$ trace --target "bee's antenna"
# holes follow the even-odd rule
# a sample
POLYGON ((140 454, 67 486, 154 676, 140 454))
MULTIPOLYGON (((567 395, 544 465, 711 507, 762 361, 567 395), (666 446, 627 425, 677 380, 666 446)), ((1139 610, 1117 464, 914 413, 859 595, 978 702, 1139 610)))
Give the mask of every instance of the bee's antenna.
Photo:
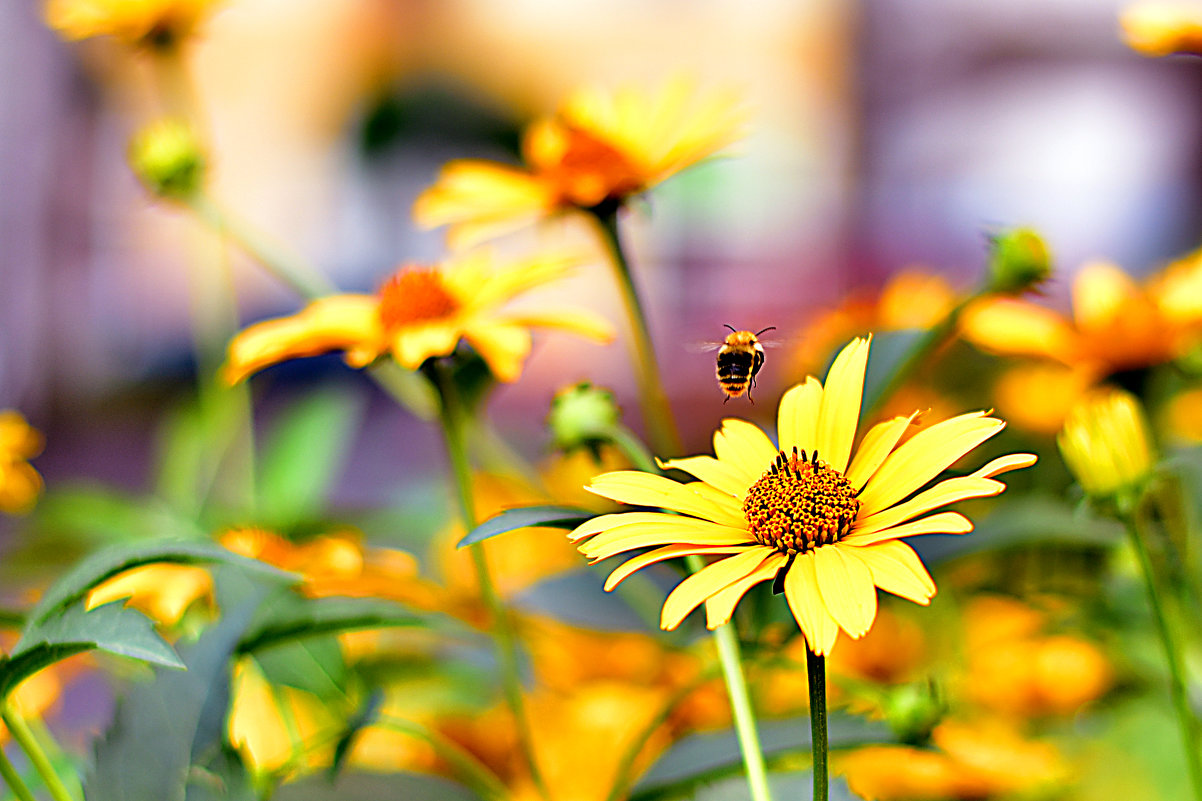
POLYGON ((728 324, 724 324, 724 326, 733 332, 737 333, 737 329, 736 329, 728 324))
POLYGON ((772 330, 776 330, 776 326, 770 326, 755 333, 757 337, 767 332, 772 330))

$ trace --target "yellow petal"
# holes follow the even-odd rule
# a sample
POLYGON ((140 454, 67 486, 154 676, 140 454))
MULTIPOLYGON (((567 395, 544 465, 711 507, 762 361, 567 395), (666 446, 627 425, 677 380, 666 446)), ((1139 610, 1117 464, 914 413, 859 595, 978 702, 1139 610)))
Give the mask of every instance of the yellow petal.
POLYGON ((583 523, 567 535, 570 541, 577 542, 586 538, 616 527, 636 523, 657 523, 666 519, 670 521, 681 519, 680 516, 659 512, 624 512, 597 516, 583 523))
POLYGON ((729 508, 724 509, 684 484, 673 481, 665 477, 638 471, 629 470, 609 472, 593 478, 586 489, 609 499, 632 505, 660 507, 716 522, 729 522, 729 508))
POLYGON ((653 523, 633 523, 612 528, 600 533, 578 546, 578 550, 594 562, 634 549, 675 544, 692 544, 716 546, 730 546, 755 542, 745 530, 680 516, 677 524, 664 521, 653 523))
POLYGON ((920 493, 907 501, 858 520, 852 530, 852 534, 866 534, 892 527, 924 513, 962 500, 995 496, 1005 490, 1005 485, 998 481, 973 475, 947 479, 920 493))
POLYGON ((461 329, 455 323, 438 322, 429 324, 406 326, 397 330, 389 339, 394 359, 402 366, 410 370, 416 370, 429 358, 447 356, 454 352, 462 333, 461 329))
POLYGON ((755 424, 737 418, 727 418, 722 421, 721 428, 715 433, 713 442, 716 456, 722 462, 737 467, 749 486, 759 479, 770 466, 777 455, 778 451, 766 434, 755 424))
POLYGON ((1072 290, 1072 301, 1074 317, 1080 331, 1087 334, 1112 329, 1119 318, 1145 306, 1148 302, 1140 289, 1126 273, 1114 264, 1102 262, 1094 262, 1081 267, 1074 280, 1072 290))
POLYGON ((234 337, 228 348, 227 360, 222 369, 222 377, 228 384, 234 384, 267 367, 289 359, 320 354, 335 350, 361 349, 377 354, 383 349, 383 335, 378 314, 379 300, 373 295, 337 295, 314 301, 296 315, 264 321, 251 326, 234 337))
POLYGON ((502 322, 489 321, 472 321, 464 332, 464 336, 489 366, 490 370, 499 381, 509 383, 517 380, 520 376, 522 368, 532 346, 530 331, 523 326, 502 322))
POLYGON ((746 546, 713 547, 693 545, 669 545, 631 557, 612 571, 603 586, 606 591, 612 590, 623 580, 644 567, 669 559, 692 555, 708 556, 736 554, 745 550, 746 546))
POLYGON ((413 208, 413 218, 419 227, 431 228, 449 224, 453 226, 448 235, 448 243, 457 250, 513 228, 554 208, 556 200, 553 190, 546 182, 523 170, 485 161, 461 160, 448 163, 441 172, 437 182, 418 197, 413 208))
POLYGON ((864 546, 895 539, 926 534, 940 533, 945 534, 963 534, 972 531, 973 527, 971 520, 957 512, 942 512, 922 519, 912 521, 890 528, 866 534, 852 533, 840 541, 841 544, 864 546))
POLYGON ((861 404, 866 367, 871 338, 855 338, 840 351, 827 374, 816 429, 816 446, 821 460, 840 472, 846 471, 857 427, 861 404))
POLYGON ((859 490, 877 470, 891 452, 919 412, 915 412, 908 416, 901 416, 876 424, 867 432, 846 473, 846 478, 855 489, 859 490))
POLYGON ((585 338, 604 344, 611 342, 615 335, 614 327, 605 317, 585 309, 542 309, 533 311, 499 314, 494 317, 494 321, 526 327, 552 328, 576 334, 585 338))
POLYGON ((715 508, 715 514, 710 519, 723 524, 746 528, 747 523, 746 516, 742 509, 742 500, 700 481, 684 483, 684 486, 702 498, 711 502, 715 508))
POLYGON ((561 280, 579 268, 583 262, 582 258, 573 255, 557 254, 518 262, 501 269, 493 269, 491 252, 485 249, 459 255, 449 262, 447 279, 457 296, 465 298, 475 309, 498 306, 532 289, 561 280))
POLYGON ((815 567, 819 588, 826 607, 842 629, 853 638, 858 638, 868 631, 875 617, 877 605, 876 590, 869 568, 853 551, 837 546, 821 546, 814 551, 815 567))
POLYGON ((987 439, 999 433, 1005 425, 1003 421, 985 416, 985 412, 972 412, 949 419, 918 433, 890 454, 880 468, 869 480, 860 493, 861 516, 868 516, 889 506, 911 494, 987 439))
POLYGON ((711 564, 682 581, 666 598, 661 615, 661 628, 674 631, 690 612, 712 595, 753 572, 774 552, 765 546, 753 545, 743 552, 711 564))
POLYGON ((705 602, 706 610, 707 628, 713 630, 729 621, 738 602, 749 589, 756 584, 773 579, 787 560, 786 555, 774 551, 762 564, 746 577, 737 581, 712 596, 705 602))
POLYGON ((1017 469, 1025 468, 1034 465, 1039 458, 1034 454, 1019 453, 1005 455, 994 459, 973 473, 972 476, 988 478, 1017 469))
POLYGON ((818 582, 814 552, 797 555, 785 578, 784 587, 787 602, 813 653, 820 656, 829 653, 837 638, 839 627, 823 601, 818 582))
POLYGON ((686 472, 706 483, 736 498, 742 499, 759 475, 749 483, 741 472, 732 466, 712 457, 704 456, 696 456, 664 461, 659 464, 665 469, 678 469, 686 472))
POLYGON ((1008 299, 987 299, 971 304, 961 315, 960 322, 965 338, 982 349, 1002 355, 1038 356, 1055 359, 1071 366, 1077 357, 1076 334, 1066 320, 1051 310, 1023 301, 1008 299))
POLYGON ((892 540, 856 549, 856 553, 868 567, 875 585, 883 590, 922 605, 927 605, 936 592, 936 587, 924 565, 910 546, 898 540, 892 540))
POLYGON ((804 383, 792 387, 782 396, 778 413, 778 436, 781 450, 789 454, 794 447, 811 454, 817 445, 816 430, 823 394, 822 384, 813 376, 809 376, 804 383))

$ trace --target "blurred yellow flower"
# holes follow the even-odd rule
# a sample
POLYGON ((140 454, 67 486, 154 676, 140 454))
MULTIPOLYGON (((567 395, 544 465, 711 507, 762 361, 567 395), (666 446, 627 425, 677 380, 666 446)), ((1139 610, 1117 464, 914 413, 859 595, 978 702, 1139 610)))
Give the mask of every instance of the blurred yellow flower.
POLYGON ((1175 53, 1202 53, 1202 4, 1194 0, 1147 0, 1128 5, 1120 14, 1119 21, 1127 44, 1136 51, 1146 56, 1163 56, 1175 53))
POLYGON ((68 41, 110 35, 129 45, 170 46, 193 31, 222 0, 46 0, 45 17, 47 24, 68 41))
POLYGON ((714 628, 728 622, 738 601, 754 584, 779 580, 790 609, 815 654, 828 654, 841 630, 856 639, 869 631, 877 612, 877 587, 925 606, 935 593, 935 585, 914 550, 900 538, 933 533, 967 533, 973 525, 963 514, 947 511, 920 518, 923 514, 959 501, 997 495, 1006 488, 995 475, 1033 464, 1036 456, 1021 453, 999 457, 969 475, 945 480, 923 491, 919 490, 978 445, 1000 432, 1006 424, 981 412, 963 414, 929 427, 898 445, 916 415, 900 416, 873 426, 853 454, 869 346, 868 338, 854 340, 839 353, 828 373, 826 386, 813 376, 784 394, 778 417, 779 447, 752 423, 728 418, 713 438, 716 457, 700 456, 664 461, 664 469, 679 469, 701 480, 682 484, 659 475, 634 471, 606 472, 591 481, 592 492, 623 503, 664 508, 677 513, 631 512, 598 516, 576 528, 569 536, 593 562, 638 549, 653 549, 632 557, 613 571, 604 586, 609 590, 637 570, 663 560, 694 554, 721 557, 679 584, 666 598, 661 617, 662 628, 674 630, 695 607, 705 602, 708 627, 714 628))
POLYGON ((43 446, 43 439, 40 433, 31 427, 20 413, 12 410, 1 410, 0 415, 0 512, 11 514, 22 514, 31 510, 43 488, 42 478, 27 461, 40 453, 43 446))
POLYGON ((1121 389, 1103 389, 1085 398, 1071 410, 1057 441, 1066 464, 1087 495, 1103 497, 1120 495, 1135 491, 1150 477, 1155 461, 1154 452, 1147 420, 1137 398, 1121 389))
POLYGON ((210 574, 204 567, 169 563, 156 563, 132 568, 104 582, 89 592, 85 607, 89 609, 123 598, 127 599, 126 606, 134 608, 168 627, 178 624, 187 610, 197 603, 203 603, 211 609, 214 605, 213 582, 210 574))
POLYGON ((1049 435, 1054 434, 1060 429, 1069 410, 1092 385, 1094 377, 1084 370, 1066 366, 1050 360, 1017 364, 1001 373, 994 384, 993 393, 997 411, 1010 423, 1021 429, 1049 435))
POLYGON ((882 608, 872 628, 863 638, 848 643, 832 655, 829 661, 829 668, 833 674, 846 675, 879 683, 892 684, 913 680, 918 669, 927 655, 925 637, 921 628, 912 620, 882 608))
POLYGON ((1164 411, 1164 422, 1171 436, 1190 443, 1202 443, 1202 388, 1195 388, 1175 394, 1164 411))
POLYGON ((547 327, 569 331, 604 343, 614 336, 611 325, 597 314, 581 309, 549 308, 504 312, 499 307, 531 288, 560 279, 574 267, 573 261, 547 258, 528 261, 505 270, 494 269, 488 256, 478 252, 457 257, 438 266, 406 265, 387 280, 376 295, 346 294, 316 299, 298 314, 255 324, 238 334, 230 344, 223 376, 228 383, 236 383, 264 368, 289 359, 342 350, 349 365, 361 368, 387 352, 407 369, 417 369, 426 359, 451 355, 462 338, 472 345, 500 381, 516 381, 531 347, 530 327, 547 327))
POLYGON ((412 213, 419 226, 431 228, 449 224, 448 240, 454 248, 469 245, 557 211, 568 209, 594 209, 604 204, 620 204, 723 148, 741 135, 742 116, 733 97, 725 95, 697 96, 689 82, 676 79, 652 94, 631 88, 611 93, 596 89, 582 89, 569 96, 554 116, 536 121, 526 131, 523 142, 524 167, 516 167, 480 160, 457 160, 445 165, 437 182, 418 197, 412 213))

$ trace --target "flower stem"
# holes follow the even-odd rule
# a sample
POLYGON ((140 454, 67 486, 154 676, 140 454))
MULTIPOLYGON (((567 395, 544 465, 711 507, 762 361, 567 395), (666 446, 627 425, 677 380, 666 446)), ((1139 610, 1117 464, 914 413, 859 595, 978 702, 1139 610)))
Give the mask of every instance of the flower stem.
POLYGON ((813 763, 813 801, 827 801, 829 781, 828 776, 828 729, 826 693, 825 657, 814 654, 807 645, 807 670, 809 690, 813 763))
POLYGON ((1202 801, 1202 764, 1195 721, 1189 706, 1180 649, 1167 618, 1145 542, 1145 534, 1140 528, 1138 512, 1121 515, 1141 569, 1154 622, 1164 650, 1170 681, 1170 694, 1178 722, 1194 797, 1198 801, 1202 801))
MULTIPOLYGON (((732 710, 736 732, 744 762, 752 801, 771 801, 771 795, 767 779, 767 772, 756 724, 755 717, 741 663, 739 641, 733 624, 725 624, 712 632, 716 644, 732 710)), ((695 573, 704 566, 699 556, 687 556, 685 560, 689 571, 695 573)))
POLYGON ((75 801, 54 769, 48 757, 24 719, 6 703, 0 710, 0 718, 8 729, 13 738, 25 753, 41 778, 54 801, 75 801))
MULTIPOLYGON (((491 620, 491 633, 497 648, 504 696, 514 718, 517 734, 531 779, 541 796, 549 800, 550 796, 536 762, 532 735, 524 708, 515 631, 512 620, 497 591, 482 544, 478 543, 469 547, 483 603, 487 609, 491 620)), ((463 435, 464 413, 453 379, 448 370, 431 358, 421 368, 432 380, 441 398, 440 419, 451 469, 456 487, 458 503, 465 531, 471 531, 477 523, 470 468, 463 435)))
POLYGON ((17 772, 5 753, 0 748, 0 776, 19 801, 36 801, 36 798, 17 772))
POLYGON ((650 473, 659 473, 659 468, 653 457, 634 433, 620 423, 613 426, 606 432, 611 442, 628 461, 638 470, 650 473))
POLYGON ((674 456, 681 453, 680 440, 658 369, 658 363, 643 308, 621 240, 618 228, 618 213, 620 205, 595 208, 591 212, 598 222, 606 248, 609 252, 625 307, 631 331, 631 345, 637 367, 640 402, 651 442, 655 451, 666 456, 674 456))

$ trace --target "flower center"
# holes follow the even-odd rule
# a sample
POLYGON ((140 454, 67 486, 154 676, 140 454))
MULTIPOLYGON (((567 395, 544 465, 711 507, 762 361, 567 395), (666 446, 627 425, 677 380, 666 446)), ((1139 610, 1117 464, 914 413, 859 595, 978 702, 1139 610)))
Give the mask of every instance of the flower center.
POLYGON ((780 452, 772 466, 750 489, 743 505, 751 534, 758 542, 788 555, 806 552, 823 545, 833 544, 849 533, 861 506, 855 490, 843 474, 818 459, 816 451, 808 461, 805 451, 794 449, 791 455, 780 452))
POLYGON ((406 266, 393 275, 380 289, 380 315, 384 328, 390 331, 415 323, 444 319, 455 313, 460 307, 460 303, 445 284, 441 274, 437 269, 414 266, 406 266))
POLYGON ((588 208, 611 198, 621 198, 635 193, 643 189, 643 178, 631 162, 619 149, 576 127, 567 127, 567 146, 558 163, 549 166, 545 173, 553 178, 566 202, 588 208))

